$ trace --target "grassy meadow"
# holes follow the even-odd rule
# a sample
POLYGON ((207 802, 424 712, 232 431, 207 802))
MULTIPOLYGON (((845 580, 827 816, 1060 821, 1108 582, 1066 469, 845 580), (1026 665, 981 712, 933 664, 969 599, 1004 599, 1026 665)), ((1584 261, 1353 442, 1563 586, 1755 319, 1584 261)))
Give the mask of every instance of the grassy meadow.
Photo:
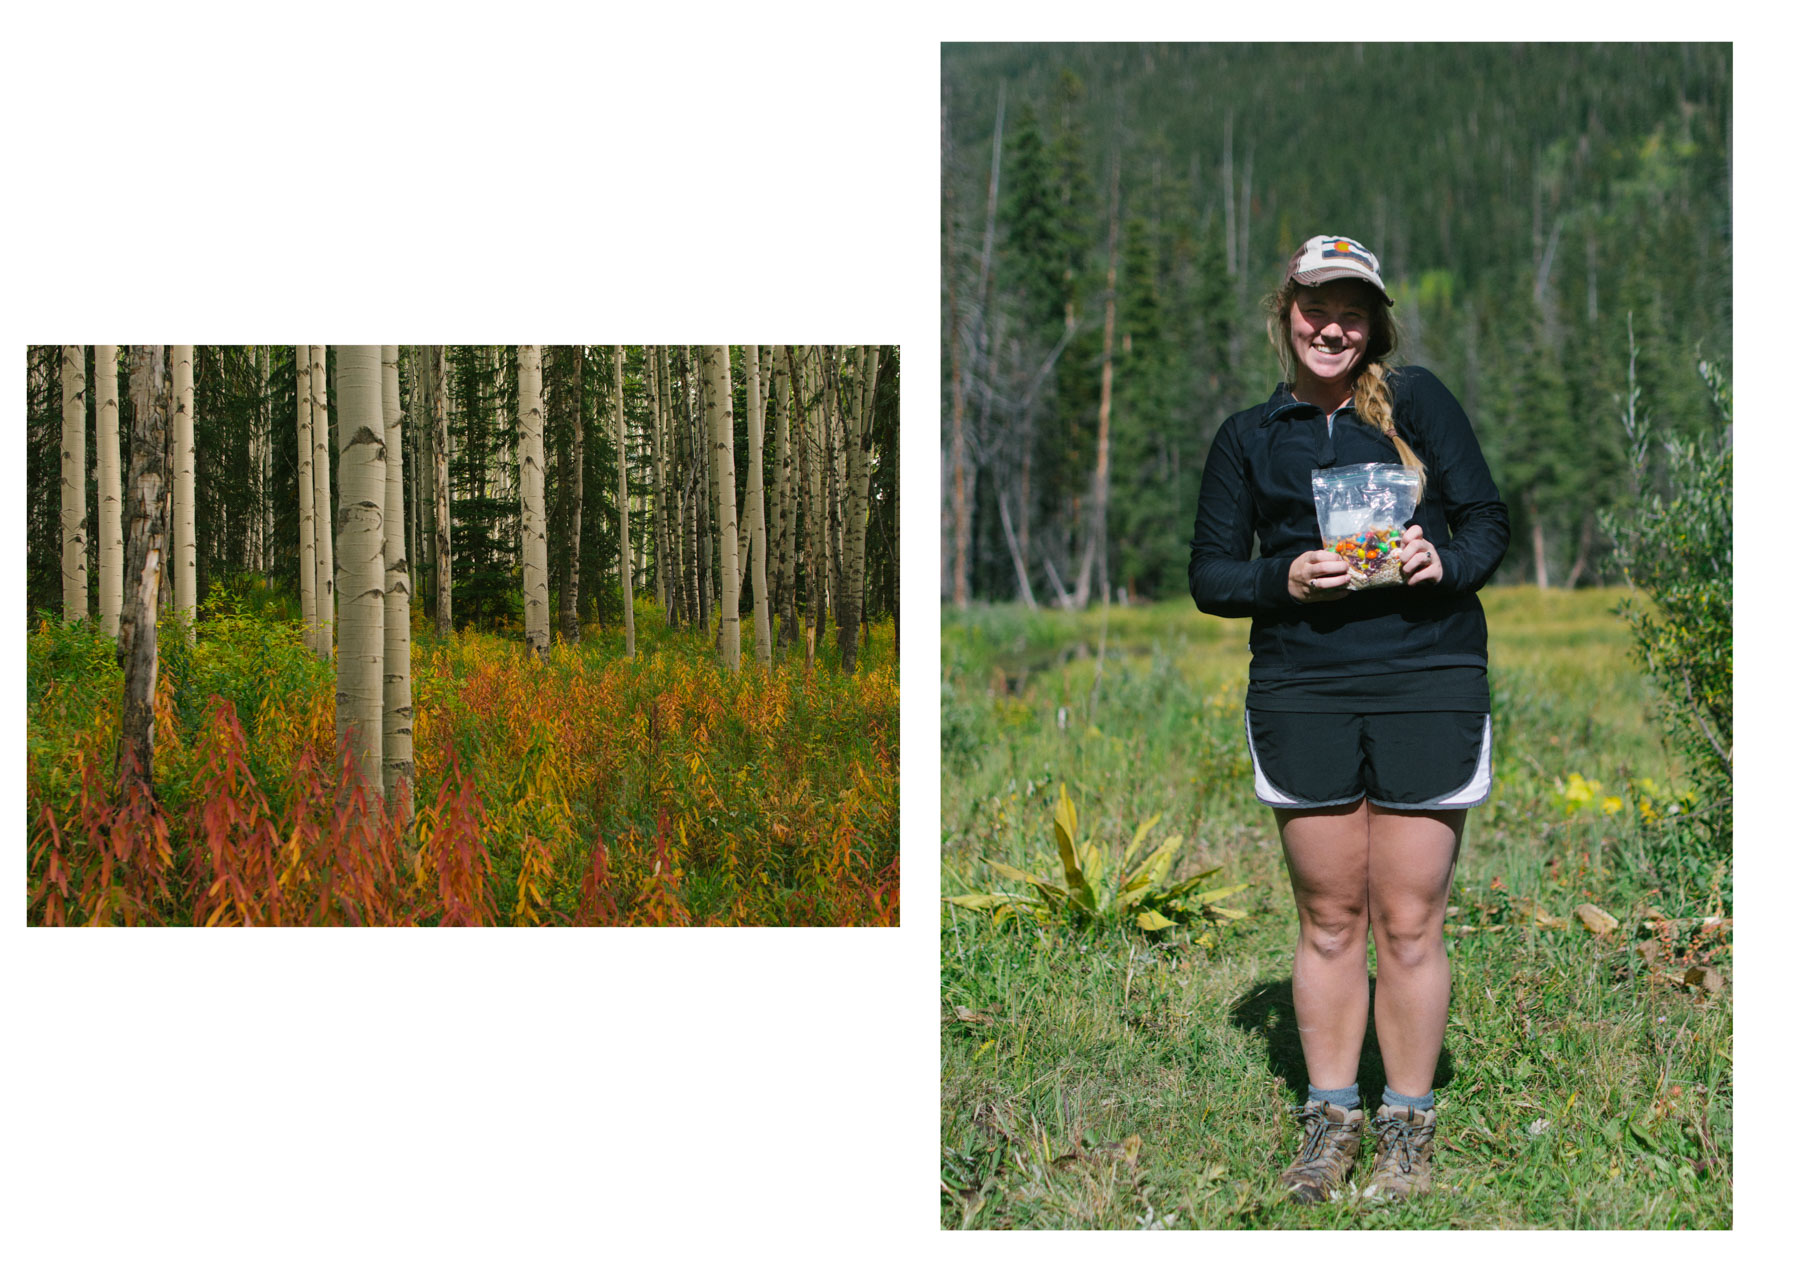
POLYGON ((741 672, 724 671, 704 633, 666 628, 654 601, 636 608, 637 658, 625 659, 621 629, 590 627, 579 646, 554 645, 539 666, 516 633, 461 631, 443 641, 415 614, 412 656, 417 823, 409 829, 382 820, 371 829, 336 800, 333 668, 307 651, 280 598, 251 594, 210 601, 191 649, 168 623, 161 633, 154 807, 118 801, 112 771, 123 679, 110 640, 89 624, 40 623, 27 637, 28 922, 173 924, 862 925, 898 922, 898 685, 891 620, 875 625, 855 676, 842 675, 831 652, 807 671, 800 649, 761 670, 746 646, 741 672))
MULTIPOLYGON (((945 904, 941 918, 941 1225, 954 1229, 1718 1228, 1731 1226, 1731 898, 1728 871, 1693 859, 1679 835, 1685 783, 1665 748, 1612 591, 1549 592, 1520 588, 1486 591, 1494 697, 1495 794, 1470 815, 1446 924, 1454 978, 1448 1032, 1436 1079, 1440 1115, 1433 1193, 1402 1204, 1355 1199, 1309 1207, 1287 1202, 1274 1182, 1299 1141, 1289 1110, 1306 1092, 1289 977, 1297 925, 1271 813, 1254 800, 1242 724, 1248 622, 1200 616, 1187 602, 1076 615, 987 606, 943 617, 943 896, 1025 891, 993 865, 1061 880, 1052 816, 1062 789, 1113 871, 1140 824, 1159 817, 1148 843, 1180 835, 1172 879, 1212 871, 1206 887, 1245 885, 1206 918, 1147 935, 1129 922, 1076 922, 1019 911, 1003 916, 945 904)), ((1383 1075, 1371 1020, 1358 1081, 1378 1095, 1383 1075)))

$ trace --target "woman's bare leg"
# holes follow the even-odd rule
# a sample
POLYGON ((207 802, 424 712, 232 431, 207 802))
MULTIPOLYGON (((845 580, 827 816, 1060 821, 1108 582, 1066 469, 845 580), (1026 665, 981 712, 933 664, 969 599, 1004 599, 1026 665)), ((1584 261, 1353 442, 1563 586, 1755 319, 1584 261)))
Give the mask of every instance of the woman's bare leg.
POLYGON ((1422 1096, 1430 1092, 1446 1026, 1451 974, 1443 939, 1445 911, 1466 812, 1398 810, 1369 806, 1368 904, 1377 954, 1375 1009, 1376 1030, 1388 1085, 1401 1095, 1422 1096))
POLYGON ((1354 1085, 1368 1016, 1367 945, 1369 925, 1370 810, 1365 801, 1330 808, 1276 813, 1301 924, 1292 980, 1295 1014, 1310 1083, 1322 1089, 1338 1089, 1354 1085))

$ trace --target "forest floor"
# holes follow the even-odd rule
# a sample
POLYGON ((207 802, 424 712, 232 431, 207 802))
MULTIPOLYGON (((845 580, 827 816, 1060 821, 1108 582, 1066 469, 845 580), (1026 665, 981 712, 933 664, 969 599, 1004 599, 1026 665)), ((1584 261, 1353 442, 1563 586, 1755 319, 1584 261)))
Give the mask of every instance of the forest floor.
POLYGON ((803 649, 786 650, 769 671, 756 666, 747 625, 741 671, 725 672, 704 633, 667 628, 654 602, 636 607, 636 659, 625 659, 621 627, 589 628, 577 646, 554 645, 540 666, 516 633, 457 632, 442 642, 415 613, 412 653, 417 823, 409 830, 379 817, 366 823, 334 799, 334 670, 302 647, 298 625, 253 604, 225 602, 203 616, 192 648, 165 624, 161 638, 154 807, 119 800, 112 770, 123 681, 109 640, 91 626, 40 622, 28 636, 28 922, 883 925, 898 923, 898 686, 892 620, 874 625, 854 676, 840 673, 834 647, 805 669, 803 649))
MULTIPOLYGON (((943 908, 941 938, 941 1223, 945 1228, 1484 1229, 1726 1228, 1732 1224, 1731 896, 1727 867, 1694 861, 1678 831, 1684 786, 1665 749, 1612 592, 1543 593, 1528 588, 1485 591, 1492 641, 1496 774, 1494 797, 1470 815, 1446 928, 1454 981, 1439 1087, 1435 1191, 1401 1205, 1357 1198, 1307 1207, 1285 1200, 1275 1182, 1299 1141, 1289 1109, 1304 1098, 1305 1074, 1292 1007, 1293 904, 1269 812, 1254 801, 1242 730, 1246 623, 1199 616, 1185 603, 1072 616, 990 606, 943 620, 943 895, 1021 890, 987 861, 1061 879, 1051 819, 1060 788, 1079 811, 1080 831, 1117 855, 1141 823, 1160 813, 1155 836, 1182 835, 1176 876, 1222 867, 1205 886, 1250 885, 1221 903, 1242 914, 1146 937, 1133 926, 943 908), (1594 906, 1620 921, 1614 931, 1590 931, 1576 907, 1594 906), (1104 622, 1105 671, 1094 689, 1104 622)), ((1383 1076, 1371 1026, 1358 1078, 1364 1093, 1381 1091, 1383 1076)))

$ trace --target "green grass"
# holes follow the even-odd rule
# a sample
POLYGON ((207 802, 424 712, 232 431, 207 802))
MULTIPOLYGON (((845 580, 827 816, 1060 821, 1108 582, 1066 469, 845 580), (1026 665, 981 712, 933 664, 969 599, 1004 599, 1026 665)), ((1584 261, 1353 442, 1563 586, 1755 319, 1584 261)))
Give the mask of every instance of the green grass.
MULTIPOLYGON (((947 1228, 1727 1228, 1731 1222, 1730 881, 1684 862, 1666 811, 1685 784, 1663 747, 1612 593, 1487 592, 1495 698, 1496 794, 1470 817, 1447 926, 1454 980, 1448 1035, 1436 1080, 1441 1108, 1435 1192, 1400 1206, 1359 1200, 1307 1208, 1284 1201, 1273 1181, 1298 1141, 1288 1109, 1306 1089, 1289 982, 1296 921, 1270 814, 1252 797, 1241 727, 1247 622, 1210 619, 1179 603, 1074 616, 985 607, 943 621, 943 894, 992 891, 1006 883, 982 857, 1048 873, 1055 867, 1051 806, 1065 782, 1088 834, 1119 848, 1143 818, 1161 813, 1156 835, 1184 835, 1182 874, 1224 865, 1213 881, 1252 884, 1225 903, 1248 912, 1242 920, 1156 942, 1124 929, 1004 922, 945 906, 942 931, 941 1222, 947 1228), (1580 904, 1596 904, 1621 920, 1617 932, 1595 936, 1572 916, 1580 904), (1710 991, 1682 983, 1687 967, 1723 972, 1726 986, 1710 991)), ((1358 1082, 1379 1092, 1383 1076, 1371 1027, 1358 1082)))

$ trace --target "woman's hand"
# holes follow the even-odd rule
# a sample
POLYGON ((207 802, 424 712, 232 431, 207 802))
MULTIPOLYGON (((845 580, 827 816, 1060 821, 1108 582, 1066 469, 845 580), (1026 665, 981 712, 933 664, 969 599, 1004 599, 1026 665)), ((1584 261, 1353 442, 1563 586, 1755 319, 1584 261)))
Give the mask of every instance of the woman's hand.
POLYGON ((1402 572, 1408 586, 1428 582, 1442 581, 1443 576, 1441 559, 1435 548, 1425 539, 1422 527, 1415 524, 1406 528, 1402 533, 1400 550, 1402 572))
POLYGON ((1348 594, 1347 587, 1350 580, 1348 564, 1333 551, 1322 549, 1302 553, 1291 563, 1288 579, 1288 590, 1295 600, 1306 603, 1339 599, 1348 594))

